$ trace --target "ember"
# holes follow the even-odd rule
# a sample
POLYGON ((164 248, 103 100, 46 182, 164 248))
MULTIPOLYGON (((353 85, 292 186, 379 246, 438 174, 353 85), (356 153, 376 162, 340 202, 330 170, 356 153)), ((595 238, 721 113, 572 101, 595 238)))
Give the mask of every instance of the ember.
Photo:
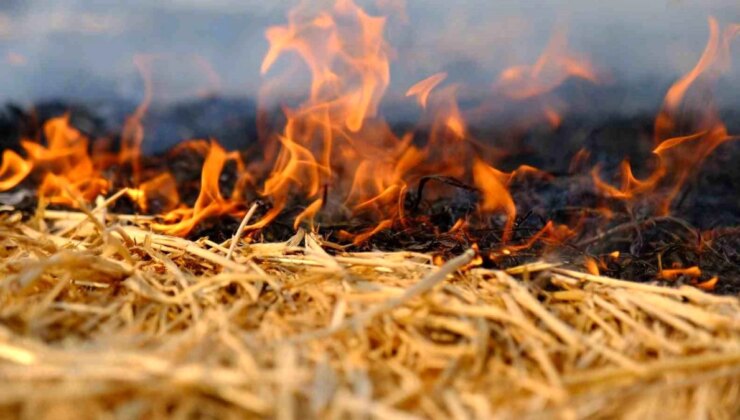
MULTIPOLYGON (((66 381, 81 362, 64 349, 14 339, 29 334, 51 346, 63 340, 62 328, 81 342, 107 329, 128 348, 138 348, 126 335, 136 330, 160 346, 156 357, 138 353, 107 359, 101 346, 89 351, 99 364, 81 368, 80 381, 129 381, 136 388, 155 377, 191 388, 200 396, 216 397, 212 412, 224 414, 232 404, 241 413, 290 417, 309 407, 314 415, 372 414, 377 417, 402 417, 408 412, 429 416, 532 415, 540 405, 559 415, 589 416, 588 397, 606 413, 620 413, 606 394, 620 392, 619 378, 662 378, 674 368, 684 374, 716 366, 718 375, 687 391, 688 402, 729 399, 736 393, 740 310, 735 296, 740 292, 740 238, 734 122, 714 99, 731 67, 732 47, 740 27, 708 17, 708 40, 696 64, 668 87, 655 117, 611 120, 597 128, 570 115, 567 88, 599 89, 609 84, 609 71, 569 44, 566 25, 556 26, 536 61, 512 64, 491 78, 485 95, 470 95, 474 89, 445 68, 435 69, 401 91, 420 117, 414 126, 386 119, 383 102, 394 100, 390 68, 404 63, 387 37, 389 19, 349 0, 337 0, 326 6, 303 2, 288 13, 286 23, 266 28, 267 50, 259 67, 263 78, 255 118, 257 141, 248 148, 229 149, 210 136, 183 141, 164 153, 145 152, 158 93, 157 68, 174 55, 140 54, 132 59, 143 81, 143 98, 114 133, 101 134, 79 108, 43 115, 40 109, 7 116, 0 173, 0 302, 0 375, 26 381, 66 381), (203 344, 205 330, 213 331, 220 356, 203 355, 203 365, 167 361, 164 338, 203 344), (516 402, 508 407, 491 376, 493 372, 515 390, 516 402), (127 379, 123 370, 96 377, 109 364, 142 371, 127 379), (3 363, 40 367, 28 379, 3 363), (288 100, 278 94, 280 86, 306 83, 288 100), (341 358, 362 340, 356 362, 341 358), (583 390, 603 380, 604 396, 583 390), (426 387, 442 396, 443 404, 425 397, 426 387), (69 368, 54 361, 55 353, 69 362, 69 368), (470 376, 470 388, 457 375, 470 376)), ((183 59, 207 80, 196 95, 207 96, 221 86, 215 68, 199 54, 183 59)), ((378 10, 404 10, 393 2, 379 2, 378 10)), ((27 59, 15 52, 10 62, 27 67, 27 59)), ((181 412, 204 414, 191 406, 181 412)))

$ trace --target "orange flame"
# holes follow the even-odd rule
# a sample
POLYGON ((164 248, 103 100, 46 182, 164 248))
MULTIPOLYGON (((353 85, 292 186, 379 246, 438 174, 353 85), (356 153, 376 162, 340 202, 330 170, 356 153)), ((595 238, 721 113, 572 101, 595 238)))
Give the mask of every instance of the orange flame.
POLYGON ((491 253, 490 258, 495 260, 502 256, 508 256, 520 251, 528 249, 540 241, 548 246, 559 246, 577 234, 578 226, 571 228, 565 225, 555 223, 549 220, 542 228, 523 243, 514 245, 507 245, 499 250, 491 253))
POLYGON ((426 108, 428 97, 431 91, 447 77, 447 73, 442 72, 433 75, 423 80, 418 82, 409 88, 406 93, 406 97, 412 96, 416 96, 419 104, 422 108, 426 108))
POLYGON ((2 164, 0 167, 0 191, 6 191, 16 186, 26 178, 32 170, 33 166, 31 162, 25 160, 12 150, 4 150, 2 157, 2 164))
POLYGON ((167 211, 173 210, 180 202, 180 199, 175 180, 169 172, 164 172, 151 179, 140 184, 138 188, 131 188, 127 189, 126 193, 139 207, 143 211, 148 211, 150 199, 156 199, 160 201, 162 210, 167 211))
POLYGON ((597 262, 594 258, 590 257, 586 257, 585 262, 585 267, 587 272, 591 274, 596 276, 600 275, 600 272, 599 267, 597 262))
POLYGON ((540 96, 553 90, 559 86, 570 77, 580 78, 595 83, 599 82, 596 70, 590 62, 568 50, 566 32, 562 29, 556 29, 547 46, 538 59, 533 65, 520 65, 507 68, 501 73, 495 87, 512 99, 520 100, 540 96))
POLYGON ((506 214, 507 218, 503 238, 505 242, 511 237, 513 224, 516 217, 516 207, 512 198, 506 186, 512 175, 501 172, 477 159, 473 162, 473 175, 475 184, 481 191, 483 195, 480 206, 481 212, 488 213, 502 211, 506 214))
MULTIPOLYGON (((351 0, 335 0, 329 8, 317 10, 308 0, 289 12, 287 24, 269 28, 265 34, 270 46, 261 64, 261 74, 275 73, 278 61, 293 53, 308 70, 310 81, 305 97, 284 107, 285 122, 278 134, 267 136, 275 150, 267 150, 269 170, 262 168, 261 173, 266 179, 262 188, 253 192, 270 199, 272 207, 246 230, 263 228, 291 204, 304 208, 294 219, 294 229, 305 223, 313 230, 323 211, 367 217, 374 223, 360 233, 343 233, 343 237, 358 245, 384 229, 411 224, 404 213, 404 198, 410 184, 431 173, 471 181, 481 194, 479 212, 484 218, 496 214, 505 216, 503 243, 512 242, 517 209, 509 187, 524 175, 544 173, 525 165, 509 173, 493 168, 493 151, 476 141, 457 102, 458 85, 440 86, 448 74, 437 73, 411 86, 405 96, 414 96, 431 122, 428 138, 414 139, 412 133, 397 136, 378 115, 378 107, 390 81, 389 57, 393 54, 384 37, 386 18, 368 14, 351 0)), ((74 206, 106 193, 110 184, 101 171, 116 163, 132 170, 133 185, 125 192, 145 212, 155 199, 166 212, 151 228, 172 235, 186 235, 205 218, 227 214, 240 215, 245 207, 247 185, 255 183, 238 153, 225 151, 216 141, 192 141, 176 147, 175 153, 188 149, 204 156, 199 194, 192 208, 181 202, 175 179, 169 172, 147 173, 142 162, 143 121, 154 97, 153 63, 157 56, 137 56, 134 61, 144 81, 144 99, 123 125, 120 155, 90 156, 88 137, 70 125, 68 116, 52 119, 44 125, 46 144, 25 139, 21 142, 27 158, 6 149, 0 168, 0 191, 15 187, 36 170, 43 176, 38 195, 52 203, 74 206), (222 192, 218 182, 227 162, 234 162, 239 176, 230 195, 222 192)), ((657 166, 645 179, 637 179, 627 161, 620 166, 621 183, 616 186, 602 180, 598 165, 591 173, 595 187, 607 197, 626 201, 649 196, 660 187, 667 190, 658 212, 665 212, 684 181, 709 153, 731 137, 710 105, 691 134, 678 133, 681 108, 691 102, 691 90, 702 85, 697 80, 711 80, 729 65, 730 40, 740 31, 740 25, 730 25, 723 33, 714 19, 709 19, 710 38, 698 63, 669 89, 655 127, 657 166)), ((501 73, 494 88, 509 100, 535 100, 543 119, 556 128, 563 118, 557 103, 547 100, 547 95, 571 77, 598 83, 601 77, 591 63, 568 49, 564 30, 556 30, 535 64, 510 67, 501 73)), ((574 237, 582 222, 573 227, 548 222, 540 231, 516 245, 505 245, 493 254, 510 255, 540 242, 547 246, 557 246, 574 237)), ((698 267, 662 270, 658 277, 670 280, 682 275, 697 278, 702 274, 698 267)), ((193 55, 193 62, 217 88, 219 77, 206 60, 193 55)), ((475 218, 459 218, 449 232, 463 236, 475 218)), ((588 257, 585 268, 596 275, 606 264, 588 257)), ((587 159, 584 151, 574 162, 574 170, 587 159)), ((609 256, 618 259, 617 251, 609 256)))
POLYGON ((707 291, 711 291, 714 290, 719 280, 719 279, 716 275, 708 280, 696 284, 696 287, 703 290, 707 291))
POLYGON ((730 25, 721 35, 716 19, 709 17, 709 39, 703 53, 696 65, 690 71, 671 86, 666 94, 661 111, 655 120, 654 133, 656 146, 653 152, 658 158, 658 164, 654 171, 644 180, 639 180, 634 177, 629 163, 625 161, 621 166, 622 185, 618 188, 610 185, 600 178, 598 166, 591 172, 596 188, 609 197, 626 200, 632 200, 651 193, 661 186, 666 187, 666 192, 657 205, 657 213, 664 215, 669 213, 670 206, 686 180, 708 155, 721 144, 731 139, 714 106, 702 104, 695 107, 704 111, 696 132, 688 135, 673 137, 679 122, 677 118, 681 107, 687 105, 686 94, 699 78, 704 77, 713 82, 719 72, 726 70, 729 65, 729 50, 731 41, 740 31, 740 24, 730 25))
POLYGON ((144 97, 141 103, 137 107, 132 115, 128 117, 124 125, 121 137, 121 149, 119 155, 119 163, 123 165, 129 164, 133 172, 133 181, 135 185, 139 184, 141 176, 141 147, 144 137, 144 129, 142 121, 150 105, 153 98, 153 83, 151 73, 152 57, 140 55, 134 56, 134 63, 138 70, 144 82, 144 97))
POLYGON ((668 280, 675 280, 681 276, 686 276, 696 278, 700 277, 702 273, 698 266, 687 267, 689 268, 668 269, 664 269, 660 271, 659 276, 661 279, 668 280))
POLYGON ((506 99, 517 101, 526 101, 530 106, 527 116, 520 122, 526 126, 546 122, 553 128, 559 127, 562 122, 565 103, 554 96, 552 92, 567 80, 572 78, 581 79, 596 84, 601 83, 604 77, 587 58, 571 50, 567 44, 567 36, 565 27, 556 27, 543 51, 534 63, 530 65, 519 65, 511 66, 503 70, 493 85, 494 91, 502 95, 506 99))
POLYGON ((43 170, 44 176, 39 189, 39 196, 51 203, 77 207, 79 200, 90 201, 100 194, 104 194, 109 189, 109 182, 101 177, 88 152, 89 139, 69 124, 69 115, 48 120, 44 127, 46 146, 30 140, 22 140, 21 145, 28 155, 26 161, 12 151, 4 151, 0 178, 6 178, 0 185, 0 189, 4 190, 14 187, 29 175, 32 169, 43 170))
POLYGON ((169 234, 182 236, 188 233, 201 221, 207 218, 225 214, 238 213, 238 201, 225 199, 220 191, 219 179, 225 164, 229 159, 234 159, 235 155, 230 155, 215 141, 211 141, 208 146, 208 152, 202 169, 200 193, 193 208, 180 208, 167 213, 164 217, 166 223, 156 223, 152 225, 153 229, 169 234))
POLYGON ((144 83, 144 97, 130 116, 126 120, 121 135, 121 148, 118 159, 120 165, 128 165, 132 171, 132 180, 134 185, 139 185, 142 179, 141 156, 141 150, 145 135, 143 121, 154 99, 154 91, 155 87, 154 78, 155 63, 167 59, 184 59, 190 62, 203 73, 208 83, 207 87, 198 89, 195 93, 200 96, 206 96, 218 91, 221 83, 220 78, 209 62, 200 55, 194 54, 183 57, 169 54, 138 54, 133 57, 133 62, 144 83))
POLYGON ((289 198, 304 196, 313 202, 295 220, 296 225, 314 216, 327 202, 318 196, 322 190, 346 192, 345 205, 361 212, 378 204, 396 201, 404 186, 398 169, 407 167, 414 154, 406 152, 409 142, 397 139, 381 121, 375 120, 378 104, 389 83, 388 47, 383 37, 385 18, 371 16, 349 0, 337 0, 329 10, 311 14, 307 2, 288 13, 288 25, 271 27, 265 32, 270 46, 261 66, 263 75, 273 68, 277 60, 286 52, 294 52, 308 68, 311 76, 310 90, 307 99, 295 109, 286 110, 287 121, 282 135, 278 137, 281 147, 272 171, 261 194, 272 198, 273 208, 261 220, 246 228, 252 229, 264 226, 286 206, 289 198))
POLYGON ((350 0, 338 0, 330 13, 321 13, 310 20, 305 18, 303 7, 295 8, 289 15, 289 25, 270 27, 265 34, 271 46, 261 65, 261 73, 266 74, 280 55, 287 51, 295 51, 308 66, 312 75, 311 94, 302 111, 315 111, 313 107, 327 108, 335 113, 349 130, 355 132, 361 128, 364 120, 375 115, 379 101, 389 82, 389 68, 385 42, 382 35, 386 18, 370 16, 350 0), (338 19, 348 19, 355 22, 349 27, 355 31, 348 32, 338 23, 338 19))

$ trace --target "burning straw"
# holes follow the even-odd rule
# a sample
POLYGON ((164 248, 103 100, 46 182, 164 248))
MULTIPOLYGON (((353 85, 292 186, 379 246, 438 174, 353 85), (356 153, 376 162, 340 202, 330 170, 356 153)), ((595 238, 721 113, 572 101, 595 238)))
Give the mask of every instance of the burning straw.
POLYGON ((612 415, 645 417, 695 415, 725 416, 740 410, 740 304, 737 298, 714 296, 690 287, 673 288, 628 282, 573 271, 555 264, 537 263, 502 271, 471 267, 472 250, 437 267, 428 255, 406 252, 326 253, 321 238, 301 230, 287 242, 250 244, 233 237, 236 242, 191 241, 148 232, 129 219, 106 214, 101 207, 85 213, 42 212, 37 219, 22 223, 19 214, 7 210, 0 215, 0 321, 0 403, 4 416, 114 415, 123 417, 160 416, 264 416, 281 418, 367 416, 381 418, 465 418, 565 416, 571 418, 612 415))
MULTIPOLYGON (((274 63, 289 54, 310 70, 310 95, 284 112, 284 127, 265 131, 263 162, 247 161, 242 153, 224 150, 215 140, 185 142, 149 166, 142 157, 143 119, 154 94, 148 59, 136 60, 145 80, 145 99, 126 121, 120 134, 120 151, 109 149, 73 125, 69 115, 48 119, 37 139, 21 139, 18 150, 4 149, 0 163, 0 192, 18 189, 0 209, 0 414, 6 417, 179 417, 372 418, 672 417, 729 417, 740 412, 740 301, 685 286, 676 288, 604 278, 588 248, 606 237, 640 229, 638 214, 649 214, 648 224, 671 221, 698 242, 696 254, 714 251, 711 232, 701 232, 671 215, 671 206, 707 156, 733 139, 712 105, 683 133, 686 92, 698 78, 710 85, 727 66, 731 42, 740 25, 724 26, 709 18, 710 38, 697 65, 669 88, 654 125, 654 165, 642 180, 635 177, 628 159, 619 166, 620 183, 597 164, 587 174, 591 202, 578 220, 548 220, 529 234, 519 211, 528 207, 515 202, 511 189, 520 181, 551 182, 552 174, 525 164, 507 173, 495 168, 501 152, 471 135, 456 99, 457 83, 446 84, 447 73, 437 73, 409 88, 431 123, 423 142, 413 130, 399 135, 379 116, 380 102, 390 84, 391 49, 384 37, 386 18, 370 15, 350 0, 341 0, 325 11, 294 9, 285 24, 266 29, 269 48, 260 70, 271 78, 265 90, 296 77, 293 70, 277 75, 274 63), (412 252, 350 252, 327 237, 359 246, 382 232, 413 225, 440 234, 460 234, 457 244, 482 244, 441 263, 431 255, 412 252), (481 268, 479 261, 493 261, 540 244, 581 249, 590 275, 557 263, 541 261, 500 271, 481 268), (435 218, 420 212, 424 184, 431 180, 465 192, 461 212, 444 212, 451 226, 428 225, 435 218), (197 199, 186 199, 187 188, 165 162, 182 160, 187 152, 202 162, 197 199), (201 222, 241 217, 241 225, 221 244, 212 239, 187 240, 201 222), (253 243, 256 234, 281 218, 291 217, 296 234, 285 242, 253 243), (21 216, 24 187, 37 182, 38 209, 32 217, 21 216), (617 224, 615 209, 630 222, 593 228, 585 216, 589 211, 617 224), (318 225, 336 219, 358 222, 322 237, 318 225), (129 210, 150 216, 110 214, 109 207, 124 196, 129 210), (233 173, 228 193, 222 184, 227 165, 233 173), (47 204, 77 211, 46 210, 47 204), (253 201, 268 203, 259 212, 253 201), (488 233, 475 238, 476 227, 488 233)), ((567 47, 558 31, 535 64, 508 67, 493 84, 497 100, 533 102, 540 111, 534 119, 558 128, 561 116, 550 93, 570 77, 598 83, 596 68, 567 47)), ((656 252, 658 267, 634 275, 679 283, 682 275, 711 290, 723 274, 704 273, 698 263, 663 265, 662 251, 656 252)), ((573 168, 589 156, 586 149, 575 154, 573 168)), ((596 251, 617 260, 619 248, 596 251)))

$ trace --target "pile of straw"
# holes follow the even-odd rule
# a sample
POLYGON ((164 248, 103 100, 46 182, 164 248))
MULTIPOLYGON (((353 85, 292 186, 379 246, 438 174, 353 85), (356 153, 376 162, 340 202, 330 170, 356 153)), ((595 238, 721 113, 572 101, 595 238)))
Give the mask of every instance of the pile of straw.
POLYGON ((556 264, 540 262, 502 272, 475 267, 472 250, 437 267, 430 256, 410 252, 380 253, 325 252, 332 246, 315 234, 302 231, 285 243, 250 243, 241 232, 221 245, 204 239, 194 242, 147 232, 147 219, 106 214, 107 203, 101 201, 95 209, 78 212, 40 211, 27 222, 11 208, 0 209, 0 415, 4 418, 171 417, 380 418, 579 418, 617 416, 663 418, 692 416, 728 419, 740 411, 740 304, 737 297, 715 296, 690 287, 674 288, 627 282, 571 271, 556 264))

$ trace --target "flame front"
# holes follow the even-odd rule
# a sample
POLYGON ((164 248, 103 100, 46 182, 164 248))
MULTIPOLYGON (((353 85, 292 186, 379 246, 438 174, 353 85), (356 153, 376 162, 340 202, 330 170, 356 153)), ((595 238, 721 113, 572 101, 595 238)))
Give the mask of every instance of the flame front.
MULTIPOLYGON (((145 117, 154 99, 155 83, 152 75, 158 56, 137 56, 134 62, 144 81, 144 98, 123 125, 120 152, 90 153, 91 139, 71 125, 69 116, 56 117, 45 124, 42 139, 22 139, 23 156, 9 149, 3 152, 0 170, 0 191, 10 190, 36 173, 40 181, 38 195, 46 203, 77 207, 111 191, 110 172, 125 173, 126 196, 143 212, 158 211, 162 213, 151 228, 172 235, 187 235, 203 220, 224 215, 243 216, 249 200, 260 199, 268 204, 246 231, 264 228, 280 216, 290 212, 295 230, 304 225, 318 231, 323 221, 357 219, 362 227, 343 231, 340 236, 357 245, 386 229, 407 227, 415 221, 424 221, 424 215, 408 214, 407 198, 421 199, 421 184, 431 176, 453 178, 456 186, 474 192, 479 199, 476 210, 454 217, 445 229, 450 235, 465 235, 470 225, 501 226, 500 249, 490 251, 492 260, 541 244, 557 247, 579 234, 580 220, 568 225, 546 220, 525 238, 515 235, 518 211, 511 186, 531 177, 549 181, 551 176, 526 164, 508 172, 497 169, 497 150, 480 140, 468 122, 469 112, 458 104, 457 96, 467 88, 445 72, 434 73, 409 87, 405 95, 418 103, 426 131, 397 133, 381 118, 379 107, 390 82, 390 58, 394 55, 385 38, 386 17, 370 15, 351 0, 337 0, 327 8, 305 1, 289 13, 287 24, 268 28, 265 34, 269 47, 259 69, 265 78, 265 95, 301 71, 310 77, 303 96, 283 106, 282 125, 276 130, 263 130, 264 162, 247 165, 239 152, 228 152, 215 140, 190 140, 169 153, 176 158, 179 153, 193 153, 203 160, 197 199, 186 205, 173 175, 162 168, 147 169, 142 156, 145 117), (234 165, 237 179, 229 193, 220 189, 226 164, 234 165), (406 196, 419 184, 418 197, 406 196)), ((707 86, 729 67, 731 41, 740 31, 740 25, 728 25, 723 31, 715 19, 709 19, 709 40, 697 64, 669 88, 654 126, 656 166, 643 180, 636 177, 628 160, 620 165, 618 186, 603 179, 601 166, 591 169, 591 181, 602 197, 630 204, 641 199, 655 200, 655 214, 668 214, 674 198, 706 157, 722 143, 734 138, 728 134, 713 104, 692 104, 692 91, 707 86), (699 118, 688 133, 680 117, 686 108, 699 118)), ((492 83, 495 99, 505 106, 514 102, 532 104, 533 118, 557 128, 563 119, 563 105, 554 99, 554 91, 568 79, 580 79, 589 83, 601 83, 604 77, 591 62, 568 46, 565 30, 557 29, 535 63, 508 67, 492 83)), ((658 277, 671 280, 679 276, 699 277, 695 268, 662 270, 658 277)), ((210 85, 218 85, 218 77, 207 62, 196 56, 191 61, 206 74, 210 85)), ((595 259, 582 260, 591 273, 598 274, 601 266, 595 259)), ((586 159, 586 152, 577 155, 573 166, 581 166, 586 159)), ((426 197, 436 198, 433 186, 426 197)), ((609 208, 597 209, 608 217, 609 208)))

